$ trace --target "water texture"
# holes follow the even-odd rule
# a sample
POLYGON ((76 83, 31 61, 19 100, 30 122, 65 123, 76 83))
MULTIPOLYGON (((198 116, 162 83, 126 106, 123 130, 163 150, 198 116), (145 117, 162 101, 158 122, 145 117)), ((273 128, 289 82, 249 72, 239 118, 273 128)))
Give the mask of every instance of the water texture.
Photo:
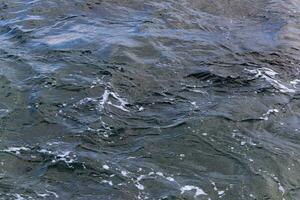
POLYGON ((300 190, 300 4, 298 0, 90 0, 0 0, 0 190, 0 199, 7 200, 111 200, 133 200, 137 199, 186 200, 194 199, 207 200, 300 200, 300 190))

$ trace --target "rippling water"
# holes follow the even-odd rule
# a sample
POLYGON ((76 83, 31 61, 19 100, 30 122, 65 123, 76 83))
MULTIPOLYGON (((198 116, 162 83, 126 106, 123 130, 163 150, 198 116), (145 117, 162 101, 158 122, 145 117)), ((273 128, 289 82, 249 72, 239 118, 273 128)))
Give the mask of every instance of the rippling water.
POLYGON ((0 159, 0 200, 69 199, 79 200, 138 199, 171 199, 282 200, 300 200, 300 103, 300 4, 299 0, 140 0, 0 0, 0 159))

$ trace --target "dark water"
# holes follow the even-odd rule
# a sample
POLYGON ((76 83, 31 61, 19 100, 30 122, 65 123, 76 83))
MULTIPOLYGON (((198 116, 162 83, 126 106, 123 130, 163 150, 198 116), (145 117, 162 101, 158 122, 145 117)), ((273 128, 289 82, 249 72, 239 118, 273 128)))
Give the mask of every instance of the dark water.
POLYGON ((177 200, 181 199, 268 200, 300 200, 300 194, 300 23, 300 0, 135 0, 0 0, 0 166, 0 199, 33 200, 37 199, 116 200, 152 199, 177 200))

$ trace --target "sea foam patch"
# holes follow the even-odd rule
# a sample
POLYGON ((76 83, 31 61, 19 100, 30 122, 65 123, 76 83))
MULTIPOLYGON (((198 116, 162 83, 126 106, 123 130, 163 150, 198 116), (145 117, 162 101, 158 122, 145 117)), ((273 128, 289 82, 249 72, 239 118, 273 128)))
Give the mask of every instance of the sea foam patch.
POLYGON ((183 194, 188 191, 195 191, 195 192, 194 196, 195 198, 201 195, 207 195, 207 193, 206 193, 200 188, 196 186, 190 185, 186 185, 180 188, 181 192, 181 194, 183 194))
POLYGON ((290 88, 284 84, 281 80, 277 79, 276 76, 278 73, 271 69, 267 68, 263 67, 265 68, 253 69, 246 69, 244 70, 250 73, 255 75, 255 78, 260 78, 264 79, 268 82, 275 88, 281 92, 284 93, 294 93, 296 92, 294 89, 290 88))

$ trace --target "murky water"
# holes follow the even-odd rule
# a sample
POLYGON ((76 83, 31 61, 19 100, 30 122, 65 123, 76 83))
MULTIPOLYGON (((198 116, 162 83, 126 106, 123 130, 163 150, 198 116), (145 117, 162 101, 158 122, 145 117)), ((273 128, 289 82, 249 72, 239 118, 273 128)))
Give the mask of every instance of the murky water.
POLYGON ((300 195, 300 33, 300 0, 148 0, 31 0, 0 0, 0 199, 9 200, 61 199, 92 200, 176 199, 273 200, 300 200, 300 195))

